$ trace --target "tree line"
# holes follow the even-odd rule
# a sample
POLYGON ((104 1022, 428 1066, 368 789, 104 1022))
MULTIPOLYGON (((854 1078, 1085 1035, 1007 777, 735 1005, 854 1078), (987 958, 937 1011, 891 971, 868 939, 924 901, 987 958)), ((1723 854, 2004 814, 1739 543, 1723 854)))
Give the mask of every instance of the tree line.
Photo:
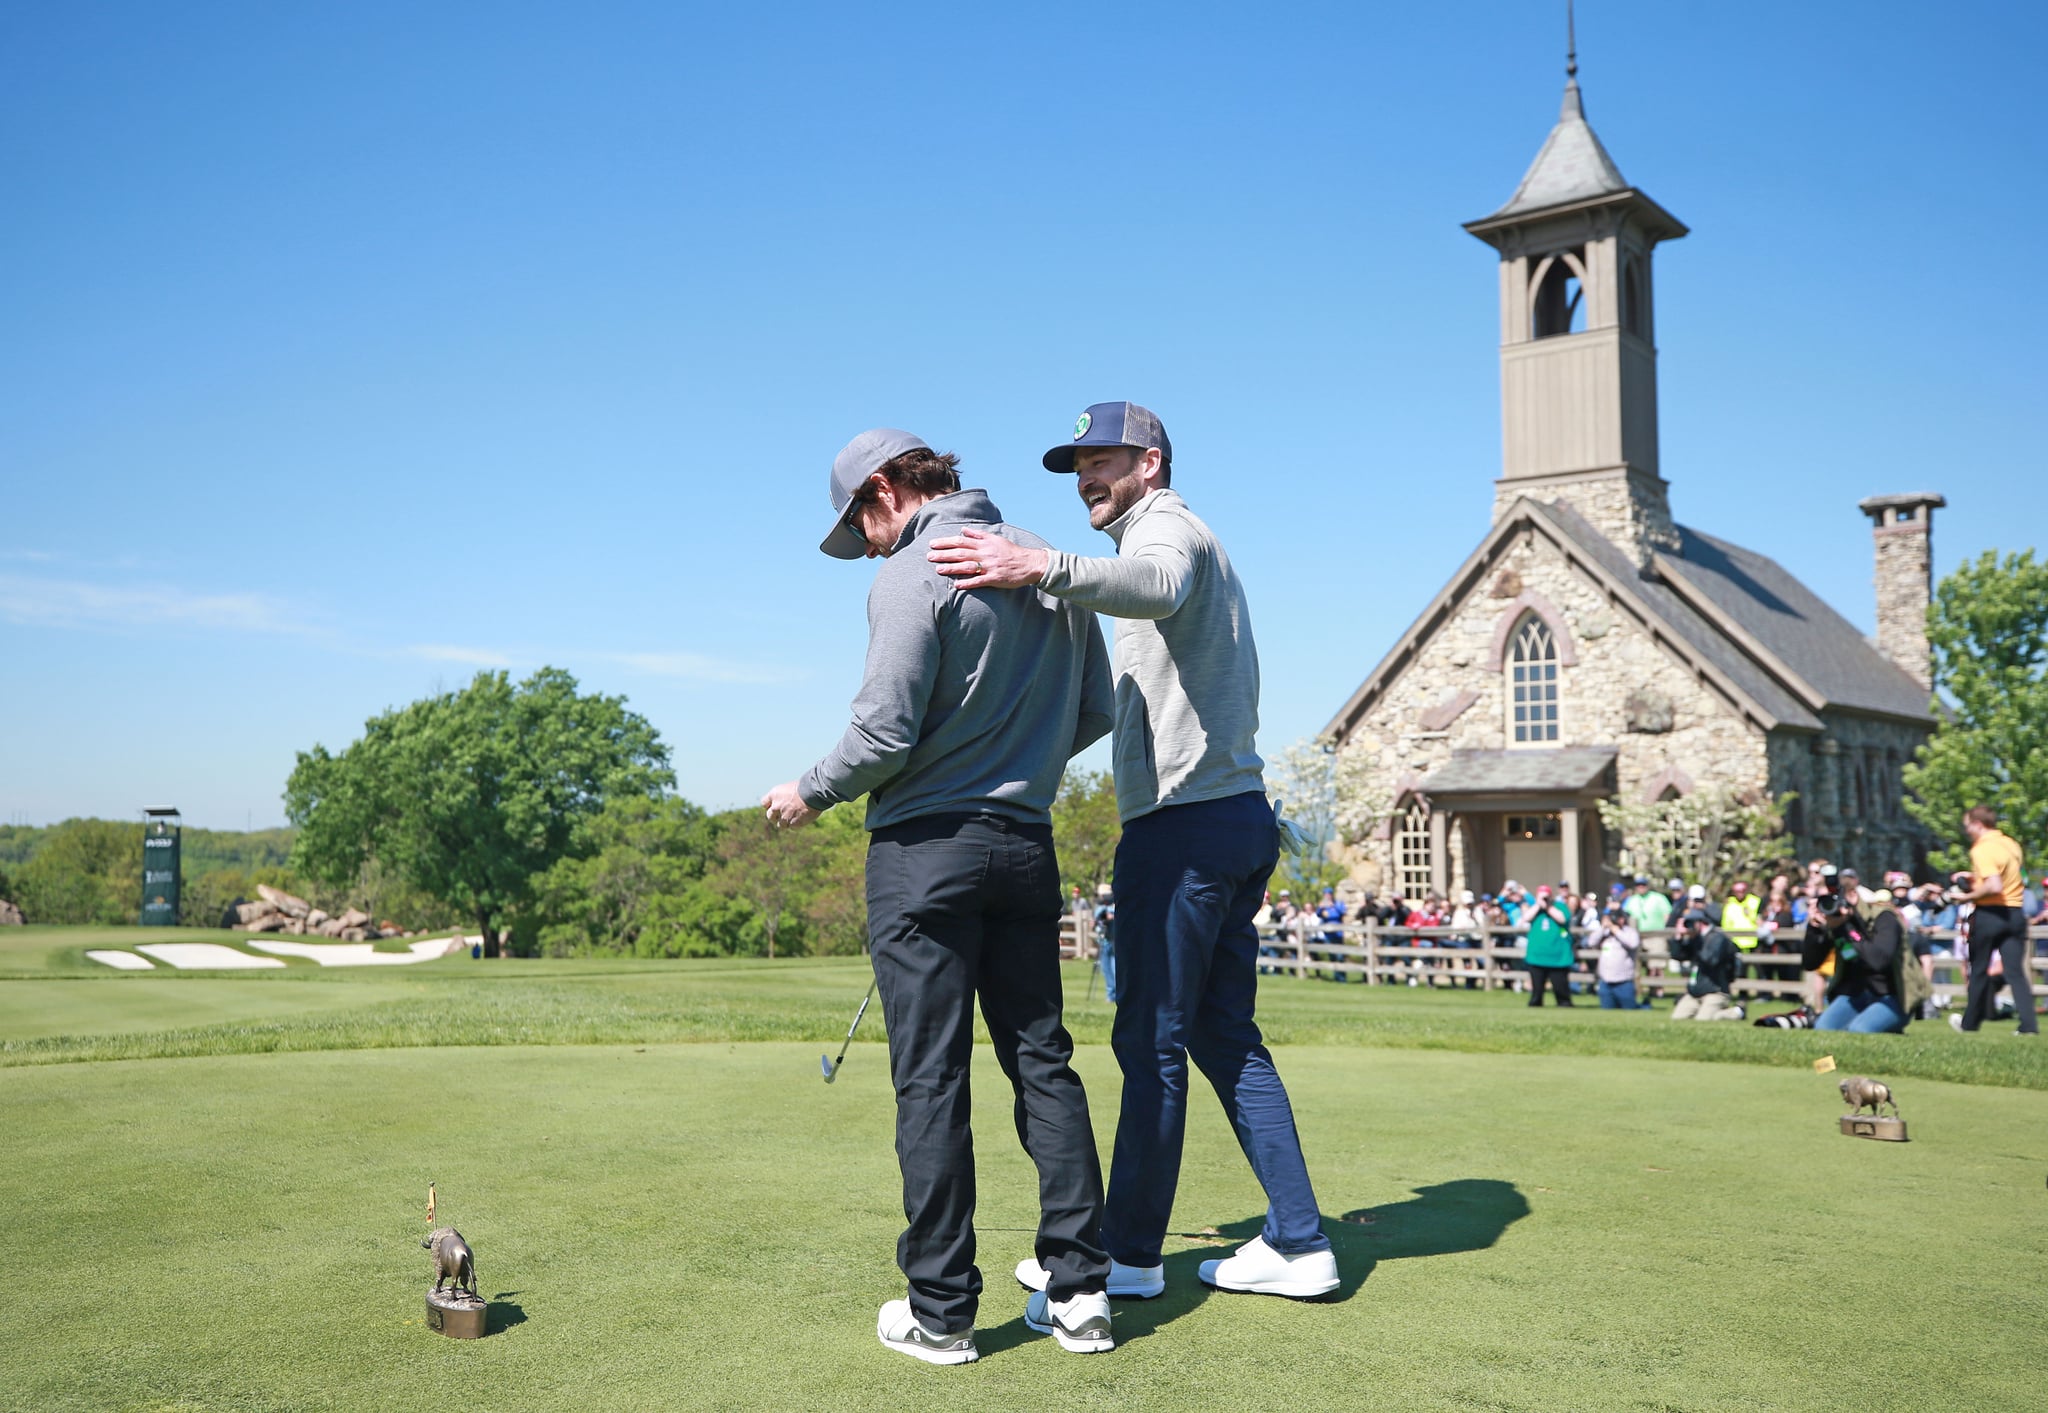
MULTIPOLYGON (((481 934, 491 955, 694 957, 820 955, 857 952, 866 944, 864 799, 831 810, 811 829, 774 830, 754 806, 712 813, 675 794, 668 747, 623 698, 582 693, 569 673, 546 667, 517 684, 502 672, 481 672, 469 685, 373 717, 359 739, 336 753, 319 744, 299 755, 284 792, 289 828, 250 832, 184 829, 180 923, 192 927, 220 927, 230 907, 268 883, 336 915, 351 905, 406 928, 458 927, 481 934)), ((30 922, 114 925, 137 922, 141 903, 142 823, 75 818, 47 828, 0 827, 0 896, 16 902, 30 922)), ((1059 792, 1054 825, 1067 883, 1089 895, 1108 880, 1119 829, 1109 774, 1073 770, 1059 792)))

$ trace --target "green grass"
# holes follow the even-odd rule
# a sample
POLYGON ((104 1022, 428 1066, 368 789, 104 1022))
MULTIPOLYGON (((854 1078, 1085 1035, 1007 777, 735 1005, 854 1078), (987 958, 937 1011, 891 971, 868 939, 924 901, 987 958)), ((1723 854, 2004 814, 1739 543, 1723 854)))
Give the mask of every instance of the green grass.
MULTIPOLYGON (((459 957, 401 969, 326 969, 312 964, 248 973, 119 973, 80 958, 86 946, 133 945, 139 929, 40 929, 46 935, 7 955, 27 987, 0 987, 0 1065, 400 1047, 838 1040, 868 980, 864 959, 675 962, 620 960, 475 962, 459 957), (151 1019, 130 1029, 93 1021, 126 1012, 151 1019)), ((1567 1054, 1797 1066, 1829 1053, 1843 1066, 1903 1077, 2048 1090, 2048 1050, 1999 1026, 1966 1038, 1939 1024, 1915 1024, 1904 1037, 1765 1031, 1745 1023, 1677 1024, 1663 1011, 1603 1012, 1589 1002, 1567 1012, 1529 1009, 1514 993, 1437 992, 1268 977, 1261 990, 1261 1023, 1276 1044, 1334 1044, 1506 1054, 1567 1054)), ((1097 992, 1088 1000, 1088 969, 1068 966, 1069 1026, 1081 1044, 1106 1043, 1112 1011, 1097 992)), ((863 1038, 879 1042, 884 1031, 878 1007, 864 1023, 863 1038)), ((239 934, 186 933, 187 938, 219 940, 239 934)))
MULTIPOLYGON (((1119 1305, 1117 1353, 1084 1360, 1027 1333, 1008 1267, 1029 1252, 1035 1185, 1010 1133, 1000 1078, 981 1056, 982 1363, 935 1370, 882 1350, 871 1334, 875 1306, 901 1291, 892 1251, 900 1221, 882 1053, 859 1047, 838 1085, 819 1083, 814 1044, 396 1050, 22 1068, 0 1073, 0 1188, 9 1204, 0 1406, 25 1409, 493 1409, 810 1408, 1969 1409, 2039 1407, 2043 1176, 2048 1095, 1922 1082, 1905 1091, 1915 1142, 1888 1146, 1838 1137, 1829 1082, 1800 1069, 1308 1047, 1280 1055, 1346 1281, 1336 1302, 1316 1306, 1202 1293, 1192 1269, 1216 1247, 1176 1236, 1164 1300, 1119 1305), (477 1251, 481 1289, 497 1303, 496 1333, 467 1345, 421 1329, 420 1201, 429 1178, 477 1251)), ((1261 1199, 1212 1104, 1196 1105, 1175 1229, 1254 1230, 1261 1199)), ((1105 1146, 1117 1087, 1109 1055, 1091 1046, 1080 1056, 1105 1146)))
MULTIPOLYGON (((1009 1267, 1030 1251, 1034 1178, 1010 1131, 1008 1096, 985 1051, 978 1055, 984 1362, 937 1371, 879 1348, 873 1310, 902 1287, 892 1259, 900 1222, 883 1029, 872 1010, 837 1085, 819 1083, 817 1054, 837 1042, 868 979, 865 962, 436 962, 400 969, 116 973, 82 959, 84 949, 146 941, 135 929, 10 929, 0 935, 0 1410, 835 1408, 1931 1409, 2048 1407, 2035 1356, 2048 1306, 2038 1274, 2048 1250, 2048 1058, 2001 1027, 1972 1038, 1924 1024, 1897 1038, 1674 1024, 1666 1014, 1530 1011, 1518 997, 1268 979, 1260 995, 1346 1278, 1338 1300, 1317 1306, 1202 1293, 1194 1265, 1256 1229, 1262 1199, 1206 1092, 1196 1095, 1164 1300, 1118 1307, 1119 1351, 1085 1361, 1025 1332, 1009 1267), (421 1328, 420 1199, 430 1178, 473 1245, 497 1322, 488 1340, 456 1344, 421 1328), (1915 1141, 1891 1146, 1840 1137, 1833 1081, 1807 1063, 1820 1053, 1899 1084, 1915 1141)), ((1104 1001, 1069 967, 1069 1014, 1105 1154, 1119 1093, 1104 1001)))

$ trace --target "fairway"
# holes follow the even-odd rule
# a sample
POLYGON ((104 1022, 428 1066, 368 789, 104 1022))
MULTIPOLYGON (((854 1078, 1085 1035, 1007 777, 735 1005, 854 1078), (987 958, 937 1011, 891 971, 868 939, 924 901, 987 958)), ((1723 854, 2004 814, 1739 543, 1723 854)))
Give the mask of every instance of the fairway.
MULTIPOLYGON (((857 960, 819 963, 430 963, 398 981, 304 970, 229 978, 121 976, 0 981, 0 1036, 40 1047, 0 1069, 0 1194, 7 1203, 0 1407, 26 1409, 799 1408, 1975 1409, 2040 1407, 2048 1091, 1917 1079, 1899 1085, 1915 1141, 1892 1146, 1840 1138, 1833 1078, 1813 1074, 1802 1045, 1732 1063, 1597 1052, 1605 1024, 1632 1044, 1666 1044, 1667 1019, 1526 1011, 1514 999, 1276 981, 1268 1007, 1279 1024, 1326 1037, 1278 1050, 1345 1279, 1336 1301, 1307 1305, 1202 1291, 1194 1266, 1256 1230, 1263 1203, 1210 1097, 1196 1095, 1164 1299, 1117 1304, 1118 1351, 1084 1360, 1025 1330, 1010 1266, 1031 1251, 1035 1180, 1010 1131, 1008 1093, 984 1048, 977 1061, 983 1361, 934 1370, 880 1348, 874 1309, 902 1289, 892 1258, 900 1224, 885 1051, 865 1029, 835 1086, 819 1083, 817 1053, 842 1030, 865 973, 857 960), (138 1026, 183 1003, 239 1009, 181 1033, 219 1053, 91 1063, 49 1041, 34 996, 89 1009, 96 992, 138 1026), (471 1345, 423 1329, 422 1201, 427 1180, 473 1245, 495 1332, 471 1345), (550 1017, 569 1027, 791 1033, 804 1039, 515 1043, 550 1017), (438 1012, 454 1034, 507 1026, 498 1045, 391 1046, 389 1029, 409 1006, 438 1012), (236 1036, 294 1042, 239 1054, 236 1036), (1363 1043, 1329 1043, 1347 1014, 1363 1043), (1597 1053, 1527 1053, 1571 1041, 1597 1053)), ((1106 1154, 1119 1084, 1106 1045, 1079 1053, 1106 1154)), ((1099 1036, 1108 1013, 1077 966, 1068 977, 1079 1030, 1099 1036)), ((1717 1042, 1827 1041, 1726 1026, 1717 1042)), ((2003 1032, 1974 1046, 2026 1050, 2003 1032)))

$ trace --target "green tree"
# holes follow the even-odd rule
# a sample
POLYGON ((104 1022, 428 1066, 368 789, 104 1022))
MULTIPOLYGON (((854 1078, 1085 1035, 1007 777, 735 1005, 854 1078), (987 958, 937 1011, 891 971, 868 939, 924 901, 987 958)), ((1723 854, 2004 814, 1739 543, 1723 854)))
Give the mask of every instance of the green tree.
POLYGON ((712 891, 749 906, 758 919, 760 940, 769 959, 776 957, 779 939, 785 955, 803 951, 804 911, 813 898, 817 878, 827 863, 833 847, 833 832, 817 826, 783 828, 768 822, 757 809, 742 809, 724 817, 730 821, 719 841, 720 864, 706 879, 712 891), (793 935, 784 940, 784 932, 793 927, 793 935))
POLYGON ((1945 872, 1967 867, 1960 817, 1970 807, 1985 803, 1998 811, 2003 826, 2031 855, 2048 843, 2048 751, 2040 747, 2048 715, 2048 564, 2029 551, 1999 556, 1990 550, 1943 578, 1928 611, 1928 633, 1941 707, 1934 734, 1905 768, 1906 808, 1946 846, 1930 859, 1945 872))
POLYGON ((222 926, 227 908, 236 901, 256 898, 255 881, 245 869, 230 867, 216 867, 197 874, 187 871, 182 881, 179 900, 179 923, 186 927, 215 928, 222 926))
POLYGON ((849 955, 864 951, 868 942, 865 879, 865 863, 869 837, 864 824, 866 798, 827 811, 813 827, 820 831, 824 841, 802 910, 810 949, 813 955, 849 955))
POLYGON ((1068 765, 1050 811, 1054 840, 1064 888, 1079 887, 1092 906, 1098 888, 1112 879, 1115 851, 1122 833, 1112 774, 1068 765))
POLYGON ((633 954, 643 956, 705 955, 722 952, 733 921, 720 916, 722 901, 703 887, 702 878, 717 859, 718 824, 700 808, 678 797, 630 796, 615 800, 589 822, 586 855, 560 859, 537 881, 535 891, 540 945, 549 955, 633 954))
POLYGON ((293 867, 332 886, 356 879, 371 860, 379 861, 412 886, 476 921, 488 956, 501 954, 501 925, 532 902, 534 881, 561 859, 585 851, 587 823, 612 798, 653 795, 673 782, 667 753, 652 726, 614 697, 578 695, 572 675, 546 667, 515 687, 504 672, 481 672, 468 687, 413 703, 369 720, 362 738, 335 756, 320 745, 299 755, 285 792, 288 819, 300 829, 293 850, 293 867))
POLYGON ((140 915, 143 835, 140 824, 76 817, 43 831, 32 856, 21 866, 16 880, 17 900, 30 922, 109 925, 135 922, 140 915))

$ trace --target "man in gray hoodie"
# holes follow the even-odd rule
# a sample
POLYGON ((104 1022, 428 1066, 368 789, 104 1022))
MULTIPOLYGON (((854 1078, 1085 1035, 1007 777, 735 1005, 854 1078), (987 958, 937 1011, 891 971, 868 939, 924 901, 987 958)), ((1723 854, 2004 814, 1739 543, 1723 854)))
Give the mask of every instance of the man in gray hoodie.
POLYGON ((1048 812, 1069 758, 1111 728, 1107 655, 1093 614, 1049 596, 960 591, 927 563, 923 549, 936 537, 972 529, 1007 544, 1042 548, 1043 540, 1007 523, 982 490, 960 490, 954 459, 907 433, 882 428, 856 437, 836 458, 830 485, 836 520, 821 549, 837 558, 885 557, 867 599, 870 636, 865 675, 842 740, 798 780, 774 787, 761 801, 771 822, 796 828, 834 805, 868 795, 867 905, 871 955, 887 1022, 907 1227, 898 1244, 909 1297, 883 1304, 876 1329, 884 1345, 930 1363, 961 1364, 978 1358, 973 1331, 982 1281, 975 1263, 975 1185, 968 1082, 977 996, 1000 1064, 1014 1089, 1017 1131, 1038 1170, 1041 1212, 1036 1252, 1051 1281, 1027 1302, 1026 1322, 1076 1353, 1112 1348, 1100 1227, 1102 1181, 1083 1087, 1071 1068, 1072 1042, 1063 1025, 1057 938, 1063 906, 1048 812))
MULTIPOLYGON (((1200 1279, 1223 1289, 1305 1298, 1323 1296, 1338 1286, 1335 1260, 1309 1179, 1289 1100, 1254 1018, 1259 943, 1253 921, 1278 858, 1278 832, 1254 743, 1258 720, 1259 669, 1244 589, 1219 541, 1172 488, 1172 447, 1157 416, 1140 405, 1122 402, 1092 405, 1077 419, 1071 439, 1044 454, 1047 470, 1074 474, 1092 526, 1117 542, 1117 556, 1092 558, 1000 539, 970 526, 934 543, 928 558, 961 589, 1010 588, 1048 595, 1116 617, 1113 765, 1123 832, 1115 858, 1120 988, 1112 1039, 1125 1082, 1103 1224, 1111 1295, 1148 1298, 1164 1289, 1162 1254, 1182 1155, 1189 1058, 1208 1078, 1270 1203, 1263 1232, 1227 1259, 1202 1263, 1200 1279)), ((1034 1289, 1050 1278, 1041 1262, 1019 1265, 1019 1281, 1034 1289)))

